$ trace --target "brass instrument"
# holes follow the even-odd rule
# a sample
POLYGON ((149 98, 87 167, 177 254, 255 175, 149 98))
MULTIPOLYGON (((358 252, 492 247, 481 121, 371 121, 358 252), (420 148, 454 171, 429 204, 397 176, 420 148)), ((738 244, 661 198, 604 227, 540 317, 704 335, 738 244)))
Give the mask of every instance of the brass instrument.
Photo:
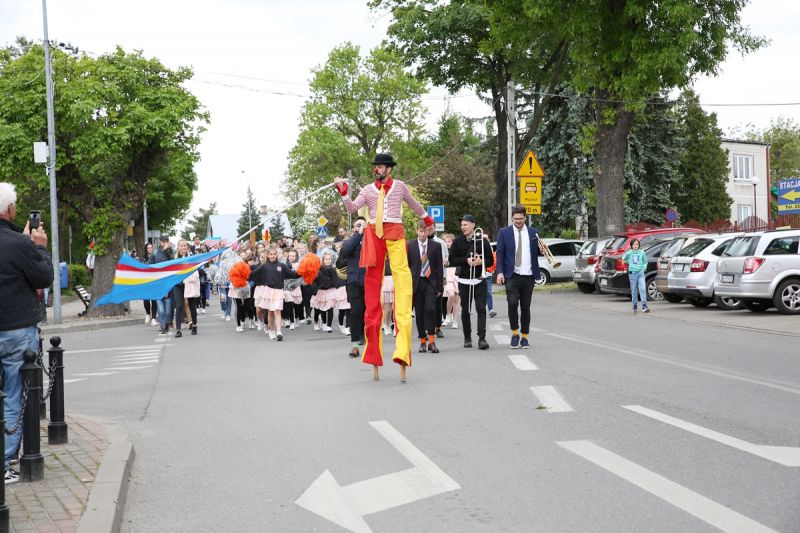
MULTIPOLYGON (((479 279, 484 280, 487 276, 484 257, 484 238, 482 228, 479 227, 474 229, 472 241, 473 248, 470 258, 474 258, 479 257, 481 260, 481 270, 480 275, 476 278, 475 273, 476 266, 472 265, 470 269, 472 279, 479 279)), ((469 288, 468 305, 468 309, 471 314, 472 311, 472 303, 474 300, 474 295, 475 285, 471 284, 469 288)))
POLYGON ((551 252, 549 248, 541 239, 537 233, 537 241, 540 253, 547 261, 551 267, 555 268, 559 268, 561 266, 561 262, 557 261, 551 252))

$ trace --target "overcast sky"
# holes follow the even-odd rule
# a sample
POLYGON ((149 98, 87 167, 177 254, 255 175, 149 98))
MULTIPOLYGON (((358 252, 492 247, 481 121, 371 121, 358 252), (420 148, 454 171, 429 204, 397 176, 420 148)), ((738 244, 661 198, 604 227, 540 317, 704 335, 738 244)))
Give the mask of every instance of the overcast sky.
MULTIPOLYGON (((284 204, 277 191, 287 167, 287 156, 297 137, 302 97, 274 95, 270 91, 307 95, 311 68, 324 63, 331 48, 349 40, 367 50, 380 43, 391 17, 368 10, 367 0, 225 0, 140 0, 135 3, 94 0, 49 0, 48 9, 50 39, 69 42, 88 52, 105 53, 120 45, 127 50, 139 49, 171 67, 192 66, 196 77, 187 85, 212 115, 200 148, 202 159, 198 165, 199 190, 194 195, 192 211, 216 201, 221 213, 239 213, 249 184, 259 203, 278 208, 284 204)), ((772 41, 769 46, 744 58, 733 50, 715 78, 698 79, 695 86, 703 104, 739 104, 800 102, 800 70, 796 67, 800 41, 800 3, 796 0, 753 0, 743 13, 743 22, 772 41)), ((0 42, 11 43, 18 34, 37 40, 43 39, 41 2, 34 0, 0 0, 0 42)), ((720 125, 726 133, 749 123, 762 127, 781 114, 800 122, 800 105, 760 107, 705 107, 717 114, 720 125)), ((471 117, 488 116, 491 111, 475 98, 462 95, 449 99, 450 108, 471 117)), ((424 101, 429 113, 428 127, 432 129, 446 105, 444 90, 434 87, 424 101)))

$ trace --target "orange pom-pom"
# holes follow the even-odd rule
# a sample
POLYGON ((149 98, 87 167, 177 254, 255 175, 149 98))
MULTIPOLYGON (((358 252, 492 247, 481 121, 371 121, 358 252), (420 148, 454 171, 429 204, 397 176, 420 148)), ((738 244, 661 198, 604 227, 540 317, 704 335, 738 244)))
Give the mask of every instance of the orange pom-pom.
POLYGON ((234 288, 241 288, 246 285, 251 272, 250 267, 245 261, 239 261, 230 268, 229 272, 229 276, 231 283, 234 288))
POLYGON ((300 261, 296 272, 301 275, 309 286, 316 278, 321 266, 321 260, 315 253, 307 253, 300 261))

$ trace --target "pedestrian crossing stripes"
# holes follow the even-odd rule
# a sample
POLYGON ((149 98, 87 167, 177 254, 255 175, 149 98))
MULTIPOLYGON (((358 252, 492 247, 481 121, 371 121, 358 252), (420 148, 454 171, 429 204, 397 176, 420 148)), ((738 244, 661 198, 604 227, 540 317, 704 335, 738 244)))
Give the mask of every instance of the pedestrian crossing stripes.
POLYGON ((529 360, 527 356, 519 354, 508 355, 508 356, 514 366, 518 369, 523 371, 527 371, 538 370, 538 368, 533 362, 529 360))
POLYGON ((510 345, 511 339, 510 335, 502 334, 497 334, 499 335, 494 335, 495 342, 498 344, 503 345, 510 345))
POLYGON ((493 323, 489 325, 489 329, 493 331, 503 331, 505 328, 505 326, 501 324, 493 323))
POLYGON ((572 412, 574 410, 558 391, 554 386, 537 386, 535 387, 531 387, 531 391, 536 395, 544 411, 551 413, 572 412))

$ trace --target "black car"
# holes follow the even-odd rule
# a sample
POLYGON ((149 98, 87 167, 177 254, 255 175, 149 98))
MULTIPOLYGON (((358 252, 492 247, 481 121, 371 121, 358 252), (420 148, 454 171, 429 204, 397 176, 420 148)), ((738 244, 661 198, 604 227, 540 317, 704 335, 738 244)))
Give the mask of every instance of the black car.
MULTIPOLYGON (((600 272, 598 276, 600 291, 604 293, 627 295, 631 294, 630 284, 626 265, 622 260, 622 255, 603 256, 600 272)), ((668 244, 669 239, 648 243, 643 250, 647 255, 648 263, 645 275, 648 301, 664 299, 656 286, 655 281, 658 260, 664 248, 668 244)))

